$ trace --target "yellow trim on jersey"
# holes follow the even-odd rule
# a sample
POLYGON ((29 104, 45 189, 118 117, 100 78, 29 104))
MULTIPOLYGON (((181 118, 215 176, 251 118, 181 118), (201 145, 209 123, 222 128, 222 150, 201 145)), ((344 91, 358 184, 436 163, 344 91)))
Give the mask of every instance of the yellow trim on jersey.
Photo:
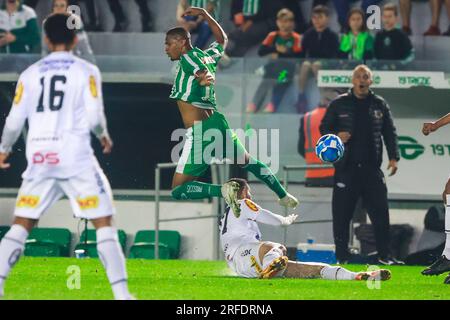
POLYGON ((98 93, 96 81, 94 76, 91 75, 89 79, 90 89, 91 93, 94 98, 96 98, 98 97, 98 93))
POLYGON ((256 212, 260 210, 259 209, 255 203, 248 199, 245 199, 244 201, 248 208, 251 210, 256 212))
POLYGON ((22 82, 19 82, 18 86, 17 87, 14 99, 14 104, 16 105, 20 104, 20 103, 22 99, 24 90, 24 86, 22 82))

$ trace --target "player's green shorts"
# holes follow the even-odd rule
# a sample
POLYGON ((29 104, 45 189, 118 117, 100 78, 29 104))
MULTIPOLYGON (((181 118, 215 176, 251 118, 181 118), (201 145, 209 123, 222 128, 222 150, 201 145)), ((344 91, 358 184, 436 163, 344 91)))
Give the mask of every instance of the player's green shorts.
POLYGON ((217 160, 230 159, 233 163, 244 164, 244 155, 246 151, 244 147, 234 132, 230 128, 228 123, 224 116, 216 111, 209 118, 197 123, 192 127, 187 130, 185 144, 175 172, 193 176, 202 176, 210 164, 217 160))

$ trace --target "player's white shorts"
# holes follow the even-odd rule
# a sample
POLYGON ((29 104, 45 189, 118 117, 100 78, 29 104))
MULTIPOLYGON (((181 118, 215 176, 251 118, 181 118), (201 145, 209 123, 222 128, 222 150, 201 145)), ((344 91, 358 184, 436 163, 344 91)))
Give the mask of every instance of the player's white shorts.
POLYGON ((39 219, 46 211, 51 206, 65 195, 69 198, 75 218, 82 218, 90 220, 110 216, 115 213, 111 188, 109 183, 101 168, 95 162, 92 167, 75 176, 68 179, 61 179, 49 178, 24 180, 18 194, 14 216, 32 219, 39 219))
MULTIPOLYGON (((256 242, 243 245, 238 248, 233 257, 232 261, 228 262, 231 268, 238 276, 248 278, 259 278, 260 274, 263 270, 263 263, 259 257, 259 250, 261 245, 270 243, 277 247, 281 246, 281 244, 269 242, 256 242)), ((282 255, 280 253, 280 258, 282 255)))

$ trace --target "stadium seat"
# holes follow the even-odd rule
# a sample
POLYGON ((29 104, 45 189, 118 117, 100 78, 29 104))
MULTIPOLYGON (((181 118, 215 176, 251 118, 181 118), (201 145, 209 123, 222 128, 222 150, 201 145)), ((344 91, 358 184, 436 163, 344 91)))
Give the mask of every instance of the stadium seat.
MULTIPOLYGON (((88 229, 86 234, 86 230, 82 232, 79 242, 76 246, 74 250, 78 250, 82 249, 85 250, 86 255, 93 258, 98 258, 96 235, 96 230, 92 229, 88 229), (87 239, 85 238, 87 234, 87 239)), ((119 229, 118 232, 119 242, 124 253, 126 249, 127 236, 124 230, 119 229)))
POLYGON ((9 230, 10 228, 10 226, 0 226, 0 241, 9 230))
POLYGON ((54 228, 34 228, 31 232, 26 242, 24 254, 27 256, 35 256, 58 257, 70 257, 70 249, 72 237, 70 232, 68 229, 54 228))
MULTIPOLYGON (((142 230, 138 231, 135 237, 134 243, 130 250, 129 258, 135 258, 154 259, 155 239, 155 230, 142 230)), ((159 259, 178 259, 180 254, 181 236, 178 231, 168 230, 159 230, 159 259)))

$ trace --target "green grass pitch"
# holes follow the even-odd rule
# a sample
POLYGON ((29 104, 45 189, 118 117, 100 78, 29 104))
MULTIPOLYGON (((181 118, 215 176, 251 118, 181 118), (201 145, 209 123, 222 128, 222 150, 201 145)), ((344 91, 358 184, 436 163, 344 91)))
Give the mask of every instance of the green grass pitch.
MULTIPOLYGON (((436 277, 425 277, 420 274, 422 267, 389 267, 393 275, 390 281, 382 282, 380 288, 369 289, 366 282, 293 279, 274 279, 270 280, 242 279, 235 276, 228 270, 225 262, 173 260, 156 261, 152 260, 127 260, 130 291, 139 299, 185 300, 210 299, 217 300, 242 299, 246 300, 261 299, 301 300, 306 299, 340 299, 344 300, 361 299, 450 299, 450 286, 443 284, 444 276, 436 277)), ((113 299, 112 294, 103 267, 98 259, 48 258, 37 258, 23 257, 13 270, 5 286, 5 299, 113 299), (80 289, 69 289, 67 284, 76 285, 75 278, 70 278, 79 267, 80 274, 80 289)), ((366 268, 363 266, 347 266, 352 270, 356 271, 366 268)))

